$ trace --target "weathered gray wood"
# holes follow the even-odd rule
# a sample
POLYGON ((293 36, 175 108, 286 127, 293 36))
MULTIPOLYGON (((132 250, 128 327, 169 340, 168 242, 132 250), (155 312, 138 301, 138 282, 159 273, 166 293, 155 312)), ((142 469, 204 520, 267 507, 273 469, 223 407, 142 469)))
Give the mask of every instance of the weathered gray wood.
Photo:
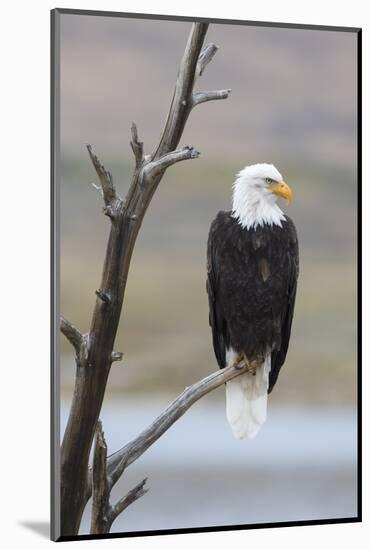
POLYGON ((143 480, 132 489, 113 506, 111 506, 110 499, 111 487, 110 489, 107 474, 107 447, 101 421, 98 419, 95 437, 94 456, 92 474, 92 508, 90 534, 100 534, 109 533, 111 527, 114 520, 130 505, 148 492, 148 488, 144 488, 147 478, 143 480))
POLYGON ((192 99, 192 105, 195 106, 209 101, 222 99, 226 99, 229 95, 231 93, 231 89, 227 89, 223 90, 219 90, 203 92, 198 92, 193 94, 192 99))
POLYGON ((78 329, 67 320, 61 316, 60 325, 60 329, 61 331, 75 349, 76 353, 79 353, 81 345, 82 339, 82 335, 78 329))
POLYGON ((185 160, 190 159, 194 159, 199 157, 200 153, 192 147, 187 146, 182 149, 170 152, 162 156, 156 160, 151 161, 144 167, 143 172, 143 176, 147 179, 152 179, 156 178, 166 169, 176 163, 185 160))
POLYGON ((157 159, 176 148, 178 144, 192 107, 191 101, 195 77, 196 66, 201 52, 201 48, 208 28, 208 24, 193 24, 181 63, 171 105, 165 126, 162 133, 159 144, 152 158, 157 159))
POLYGON ((121 352, 112 352, 111 357, 111 361, 113 362, 118 361, 122 361, 123 357, 124 354, 121 352))
POLYGON ((109 500, 110 492, 108 487, 106 470, 107 460, 107 447, 102 427, 102 423, 98 419, 95 438, 94 456, 92 478, 92 504, 91 525, 90 534, 108 533, 110 526, 109 518, 110 514, 110 504, 109 500))
POLYGON ((105 207, 103 210, 106 215, 112 218, 120 213, 120 209, 122 201, 118 195, 117 195, 113 180, 112 174, 108 171, 105 168, 100 162, 98 158, 94 153, 92 149, 91 145, 87 145, 87 149, 91 160, 99 178, 101 186, 101 190, 103 198, 105 203, 105 207))
POLYGON ((143 142, 139 142, 138 139, 138 134, 136 124, 133 122, 131 127, 132 139, 130 143, 132 149, 136 160, 136 168, 140 168, 141 165, 143 160, 143 142))
POLYGON ((147 478, 145 478, 132 489, 121 499, 111 508, 110 519, 111 525, 116 518, 130 505, 147 493, 149 489, 144 487, 145 483, 146 485, 147 478))
POLYGON ((202 75, 207 65, 210 63, 218 49, 216 45, 211 43, 206 46, 202 51, 197 62, 196 71, 196 75, 194 76, 198 77, 202 75))
POLYGON ((97 297, 88 335, 82 335, 79 346, 78 331, 74 331, 62 321, 61 329, 76 349, 76 377, 72 404, 61 448, 61 535, 77 535, 83 511, 92 490, 92 484, 88 477, 88 460, 112 362, 122 357, 113 351, 113 347, 121 312, 132 253, 143 218, 153 195, 166 169, 176 162, 197 157, 198 153, 191 147, 176 150, 189 114, 194 105, 193 88, 197 63, 201 72, 206 65, 206 58, 211 58, 210 53, 200 60, 200 53, 208 25, 203 23, 194 23, 192 27, 181 63, 169 114, 158 146, 154 154, 144 157, 143 152, 143 143, 139 142, 137 128, 133 123, 131 145, 135 158, 135 168, 129 190, 124 201, 117 194, 112 176, 104 167, 88 145, 88 151, 100 182, 100 189, 105 203, 104 212, 111 219, 111 228, 104 261, 101 283, 96 292, 97 297))
POLYGON ((217 371, 204 378, 200 381, 185 389, 142 433, 115 453, 108 457, 107 462, 107 471, 109 487, 112 488, 121 476, 124 470, 136 460, 168 430, 191 406, 208 393, 224 384, 228 381, 248 371, 246 367, 238 368, 232 366, 217 371))
MULTIPOLYGON (((107 457, 107 478, 108 486, 110 490, 121 477, 125 469, 135 461, 152 445, 182 416, 186 413, 189 408, 208 393, 223 385, 230 380, 246 372, 249 369, 242 364, 237 367, 233 366, 214 372, 186 389, 173 401, 169 405, 143 432, 116 452, 107 457)), ((86 497, 89 499, 92 491, 92 471, 90 471, 86 497)))

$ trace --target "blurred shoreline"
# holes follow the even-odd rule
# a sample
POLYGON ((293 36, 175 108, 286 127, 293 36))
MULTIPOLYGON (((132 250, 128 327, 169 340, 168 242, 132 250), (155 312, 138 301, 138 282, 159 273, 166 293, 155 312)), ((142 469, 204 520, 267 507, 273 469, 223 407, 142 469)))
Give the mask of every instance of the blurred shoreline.
MULTIPOLYGON (((355 517, 357 509, 357 439, 356 411, 351 408, 322 408, 269 406, 267 421, 255 439, 239 441, 234 439, 226 420, 224 402, 216 403, 205 398, 196 404, 181 418, 137 461, 127 470, 115 489, 113 499, 118 498, 143 478, 148 477, 149 493, 128 509, 115 523, 112 531, 125 531, 286 521, 292 521, 341 517, 355 517)), ((140 433, 166 405, 165 399, 143 396, 139 398, 106 400, 101 415, 109 452, 113 452, 140 433)), ((81 532, 88 532, 90 503, 84 514, 81 532)), ((66 421, 68 405, 62 401, 62 430, 66 421)))

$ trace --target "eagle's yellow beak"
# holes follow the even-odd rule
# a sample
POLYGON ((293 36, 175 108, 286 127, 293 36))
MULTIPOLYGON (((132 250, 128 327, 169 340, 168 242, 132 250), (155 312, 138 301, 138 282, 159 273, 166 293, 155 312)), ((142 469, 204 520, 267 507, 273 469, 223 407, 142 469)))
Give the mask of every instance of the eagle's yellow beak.
POLYGON ((280 197, 284 198, 290 203, 292 199, 292 192, 289 186, 283 181, 282 181, 278 183, 274 183, 270 185, 270 191, 274 194, 280 197))

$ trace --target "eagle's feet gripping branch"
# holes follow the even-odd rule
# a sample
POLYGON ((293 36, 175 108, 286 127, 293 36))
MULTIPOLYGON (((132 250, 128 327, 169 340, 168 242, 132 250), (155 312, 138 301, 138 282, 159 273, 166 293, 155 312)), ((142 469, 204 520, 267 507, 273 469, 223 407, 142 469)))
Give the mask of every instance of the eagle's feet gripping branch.
POLYGON ((244 353, 240 353, 236 358, 233 364, 234 368, 238 370, 240 370, 246 367, 247 367, 247 371, 253 375, 254 376, 256 376, 256 369, 259 363, 255 360, 250 361, 244 353))

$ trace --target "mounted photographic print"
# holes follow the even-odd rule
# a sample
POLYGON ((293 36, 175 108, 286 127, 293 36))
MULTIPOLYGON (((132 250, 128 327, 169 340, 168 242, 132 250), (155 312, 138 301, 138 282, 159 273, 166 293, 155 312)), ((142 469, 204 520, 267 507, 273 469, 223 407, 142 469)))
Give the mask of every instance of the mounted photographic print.
POLYGON ((360 370, 357 357, 358 198, 360 194, 360 135, 359 116, 361 29, 56 9, 52 13, 52 539, 65 540, 360 521, 360 370))

